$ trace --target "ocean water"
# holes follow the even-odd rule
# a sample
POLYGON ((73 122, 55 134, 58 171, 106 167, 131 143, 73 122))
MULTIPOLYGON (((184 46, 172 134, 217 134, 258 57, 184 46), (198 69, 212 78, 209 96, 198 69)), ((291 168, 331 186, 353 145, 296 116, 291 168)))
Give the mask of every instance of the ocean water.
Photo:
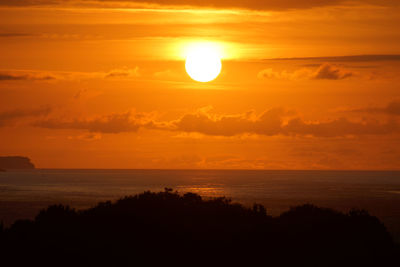
POLYGON ((87 208, 95 205, 98 201, 115 200, 124 196, 143 192, 147 190, 160 191, 167 187, 182 193, 190 191, 197 193, 205 197, 214 197, 225 196, 244 205, 251 205, 256 202, 264 205, 269 213, 275 217, 292 206, 307 203, 311 203, 319 206, 333 208, 343 211, 347 211, 353 208, 365 209, 382 220, 397 241, 400 241, 400 171, 279 171, 239 170, 82 170, 36 169, 38 170, 0 172, 0 219, 7 226, 17 219, 28 218, 33 218, 39 210, 44 208, 51 204, 57 204, 61 203, 79 209, 87 208))

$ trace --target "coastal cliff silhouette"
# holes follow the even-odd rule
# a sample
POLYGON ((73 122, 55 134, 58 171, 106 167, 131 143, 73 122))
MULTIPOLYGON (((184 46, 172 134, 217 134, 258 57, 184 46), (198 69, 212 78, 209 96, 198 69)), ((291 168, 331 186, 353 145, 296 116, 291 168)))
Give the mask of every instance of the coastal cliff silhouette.
POLYGON ((16 156, 0 156, 0 169, 2 169, 4 171, 8 169, 33 169, 36 167, 35 166, 28 157, 16 156))
POLYGON ((257 204, 250 208, 234 203, 224 197, 205 200, 197 194, 189 193, 181 195, 167 188, 162 192, 149 192, 123 198, 115 202, 101 202, 95 207, 79 211, 63 205, 53 205, 40 212, 34 220, 18 220, 8 228, 0 227, 0 245, 2 262, 9 266, 63 266, 156 266, 160 265, 183 266, 199 265, 208 266, 297 266, 398 266, 399 249, 382 223, 375 217, 362 210, 353 210, 347 213, 343 213, 309 204, 295 207, 277 217, 269 216, 264 206, 257 204))

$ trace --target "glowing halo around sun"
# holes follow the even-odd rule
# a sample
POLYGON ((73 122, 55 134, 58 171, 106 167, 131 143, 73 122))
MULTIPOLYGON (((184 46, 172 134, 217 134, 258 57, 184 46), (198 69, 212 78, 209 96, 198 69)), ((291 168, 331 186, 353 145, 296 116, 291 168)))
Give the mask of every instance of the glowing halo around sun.
POLYGON ((209 82, 215 79, 220 74, 222 67, 221 58, 221 54, 217 47, 216 47, 211 44, 205 44, 199 43, 188 48, 186 52, 186 61, 185 66, 187 74, 194 80, 200 82, 209 82))

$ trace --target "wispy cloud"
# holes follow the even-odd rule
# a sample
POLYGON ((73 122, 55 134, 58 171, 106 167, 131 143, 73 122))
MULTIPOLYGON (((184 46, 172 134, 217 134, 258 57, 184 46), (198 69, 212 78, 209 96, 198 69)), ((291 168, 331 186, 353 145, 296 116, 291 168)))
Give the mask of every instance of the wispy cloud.
POLYGON ((296 80, 307 79, 330 80, 340 80, 355 76, 355 73, 335 65, 328 63, 323 63, 325 64, 319 65, 317 69, 307 68, 302 68, 291 72, 286 70, 280 71, 275 71, 271 68, 266 69, 262 70, 258 73, 257 77, 261 79, 279 79, 296 80))
POLYGON ((102 137, 102 135, 98 133, 85 133, 80 135, 74 136, 68 136, 68 139, 71 140, 89 141, 91 141, 100 140, 102 137))
POLYGON ((123 113, 116 113, 104 116, 94 118, 86 119, 61 120, 59 119, 51 118, 43 120, 39 120, 33 123, 33 126, 50 129, 67 129, 86 130, 90 132, 101 133, 112 133, 131 132, 135 132, 139 129, 140 125, 132 118, 130 111, 123 113))
POLYGON ((9 38, 16 37, 24 37, 35 36, 32 34, 22 33, 10 32, 6 33, 2 32, 4 33, 0 33, 0 38, 4 38, 11 37, 9 38))
POLYGON ((367 62, 388 61, 400 61, 400 55, 395 54, 391 55, 386 55, 382 54, 384 55, 359 55, 341 56, 319 57, 304 57, 282 58, 278 58, 266 59, 268 60, 272 60, 277 61, 275 60, 292 61, 307 61, 328 62, 367 62))
POLYGON ((351 109, 350 112, 372 113, 392 115, 399 116, 400 116, 400 101, 392 101, 385 106, 383 107, 371 107, 355 109, 351 109))
POLYGON ((36 108, 16 109, 4 111, 0 112, 0 127, 3 127, 13 125, 16 121, 29 117, 38 117, 47 115, 51 112, 52 108, 48 106, 44 106, 42 107, 36 108))
POLYGON ((139 67, 137 66, 133 68, 123 67, 118 69, 114 69, 107 72, 75 72, 57 71, 35 70, 0 70, 0 82, 11 81, 45 81, 68 80, 97 79, 130 79, 140 77, 139 67))
POLYGON ((384 6, 393 6, 398 5, 398 1, 394 0, 329 0, 309 0, 305 1, 291 0, 266 0, 262 1, 256 0, 237 0, 233 1, 225 0, 205 0, 201 1, 195 0, 117 0, 94 0, 92 1, 84 0, 7 0, 0 0, 0 5, 7 6, 31 6, 52 5, 73 4, 105 6, 105 7, 136 6, 139 4, 148 4, 153 8, 158 6, 177 7, 197 7, 220 8, 236 8, 256 10, 275 10, 298 9, 305 9, 317 7, 341 5, 356 3, 363 4, 370 4, 384 6))
POLYGON ((125 67, 124 68, 111 70, 110 72, 106 73, 104 77, 107 78, 128 78, 139 77, 140 75, 139 71, 139 67, 136 66, 136 67, 132 69, 125 67))
POLYGON ((0 73, 0 81, 33 81, 37 80, 40 81, 45 81, 52 80, 56 79, 56 77, 49 74, 25 74, 11 73, 13 74, 7 73, 0 73))

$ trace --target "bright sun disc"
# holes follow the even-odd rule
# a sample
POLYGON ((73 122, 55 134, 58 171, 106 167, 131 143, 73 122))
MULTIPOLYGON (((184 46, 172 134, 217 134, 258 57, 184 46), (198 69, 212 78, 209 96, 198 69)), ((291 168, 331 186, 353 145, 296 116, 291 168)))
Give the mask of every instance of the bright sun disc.
POLYGON ((208 82, 214 80, 219 74, 222 68, 221 57, 218 50, 214 47, 209 45, 199 45, 191 47, 187 52, 186 61, 185 67, 188 74, 193 80, 200 82, 208 82))

